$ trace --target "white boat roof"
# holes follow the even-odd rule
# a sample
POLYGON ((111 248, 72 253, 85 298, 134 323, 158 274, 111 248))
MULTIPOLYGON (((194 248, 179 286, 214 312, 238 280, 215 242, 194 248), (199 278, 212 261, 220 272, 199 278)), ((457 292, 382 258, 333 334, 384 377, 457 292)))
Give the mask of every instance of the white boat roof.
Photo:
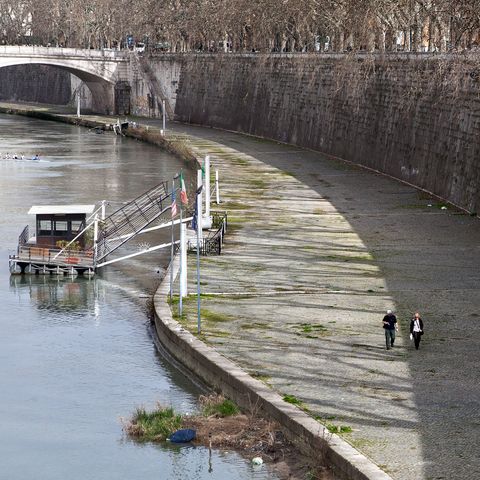
POLYGON ((28 214, 36 215, 43 214, 91 214, 94 210, 96 205, 42 205, 40 206, 32 206, 28 212, 28 214))

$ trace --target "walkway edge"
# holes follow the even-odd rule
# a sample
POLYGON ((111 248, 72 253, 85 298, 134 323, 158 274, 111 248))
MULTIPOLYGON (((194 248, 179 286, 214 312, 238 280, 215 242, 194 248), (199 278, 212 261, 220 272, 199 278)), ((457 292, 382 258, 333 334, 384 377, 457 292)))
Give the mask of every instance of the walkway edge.
POLYGON ((169 267, 154 296, 154 319, 158 338, 166 350, 193 373, 215 389, 221 390, 242 408, 261 411, 284 427, 288 436, 305 454, 322 461, 334 471, 338 477, 354 480, 391 480, 390 476, 337 435, 331 433, 323 426, 298 408, 285 402, 280 395, 249 375, 238 366, 198 339, 173 319, 171 309, 167 301, 170 290, 170 270, 173 269, 174 278, 178 275, 180 261, 177 255, 169 267))

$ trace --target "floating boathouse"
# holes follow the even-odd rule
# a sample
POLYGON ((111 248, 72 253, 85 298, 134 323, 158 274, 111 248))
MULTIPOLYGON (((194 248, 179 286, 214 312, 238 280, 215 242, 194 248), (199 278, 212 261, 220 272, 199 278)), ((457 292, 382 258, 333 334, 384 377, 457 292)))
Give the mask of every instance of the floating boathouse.
POLYGON ((10 270, 12 274, 18 273, 49 274, 80 274, 93 275, 97 268, 134 256, 170 246, 166 244, 148 248, 141 252, 111 260, 106 258, 137 235, 172 225, 171 212, 171 192, 168 191, 167 184, 163 182, 124 205, 109 216, 105 218, 105 201, 98 208, 94 205, 60 205, 32 206, 28 213, 35 216, 35 234, 30 237, 30 227, 26 226, 19 237, 17 252, 9 257, 10 270))
POLYGON ((87 222, 87 216, 92 215, 95 209, 95 205, 48 205, 44 206, 32 206, 28 213, 35 216, 35 234, 30 237, 30 226, 26 226, 19 237, 17 254, 10 256, 10 273, 50 273, 63 274, 67 273, 84 274, 93 274, 94 264, 93 235, 89 241, 89 235, 83 235, 87 222))

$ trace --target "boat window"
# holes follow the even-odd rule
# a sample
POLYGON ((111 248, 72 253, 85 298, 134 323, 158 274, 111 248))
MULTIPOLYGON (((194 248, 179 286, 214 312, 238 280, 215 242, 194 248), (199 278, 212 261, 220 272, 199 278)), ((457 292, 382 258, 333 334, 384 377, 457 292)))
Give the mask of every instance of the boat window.
POLYGON ((68 230, 68 222, 66 221, 55 221, 55 230, 54 234, 57 235, 65 235, 68 230))
POLYGON ((41 235, 51 235, 52 233, 52 221, 50 220, 40 220, 38 223, 38 234, 41 235))
POLYGON ((75 234, 76 234, 80 233, 83 228, 83 221, 79 220, 74 220, 72 221, 71 222, 71 232, 75 234))

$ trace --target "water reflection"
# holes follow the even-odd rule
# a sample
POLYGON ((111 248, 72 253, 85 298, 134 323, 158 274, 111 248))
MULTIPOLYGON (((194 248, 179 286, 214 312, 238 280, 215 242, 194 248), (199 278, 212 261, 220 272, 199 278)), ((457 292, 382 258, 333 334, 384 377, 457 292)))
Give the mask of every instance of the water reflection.
POLYGON ((10 289, 19 297, 28 296, 34 306, 40 310, 48 310, 52 312, 65 313, 70 315, 76 312, 82 315, 89 313, 98 317, 99 311, 98 297, 102 292, 100 291, 102 287, 101 282, 96 279, 78 278, 66 276, 34 275, 10 275, 10 289))
MULTIPOLYGON (((84 129, 66 125, 0 115, 0 152, 39 153, 45 162, 0 162, 0 260, 0 347, 0 428, 2 479, 23 480, 27 478, 83 480, 128 479, 227 479, 276 478, 265 470, 253 471, 251 465, 237 454, 212 451, 213 472, 209 472, 208 448, 173 448, 163 445, 139 444, 123 438, 119 417, 128 417, 137 405, 153 407, 157 401, 181 412, 193 412, 196 408, 199 388, 164 359, 155 348, 143 297, 159 279, 153 266, 165 264, 167 254, 160 254, 117 265, 90 279, 48 276, 9 276, 8 255, 16 246, 19 232, 31 220, 26 213, 31 205, 82 203, 105 198, 113 202, 121 202, 135 197, 163 179, 172 177, 181 167, 181 162, 151 146, 107 135, 91 135, 84 129)), ((161 243, 158 237, 144 241, 161 243)))

